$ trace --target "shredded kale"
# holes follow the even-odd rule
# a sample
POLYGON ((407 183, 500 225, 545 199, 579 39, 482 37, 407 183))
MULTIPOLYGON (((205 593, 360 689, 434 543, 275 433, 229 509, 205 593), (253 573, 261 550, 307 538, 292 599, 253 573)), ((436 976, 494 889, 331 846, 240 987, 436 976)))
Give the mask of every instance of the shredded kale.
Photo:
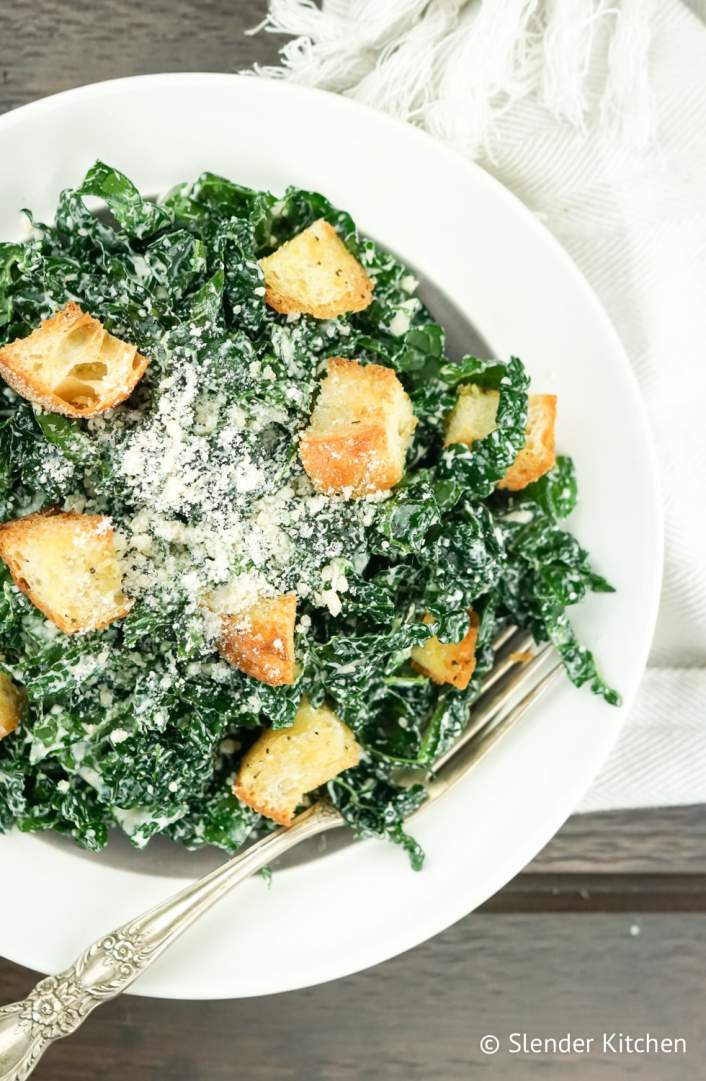
MULTIPOLYGON (((518 494, 495 491, 524 442, 529 380, 520 359, 447 361, 443 331, 416 296, 414 276, 395 257, 358 233, 351 218, 319 194, 290 187, 281 197, 247 188, 210 173, 173 189, 159 202, 143 196, 126 176, 98 161, 75 190, 63 191, 53 224, 31 221, 32 235, 22 244, 0 243, 0 345, 26 334, 71 299, 150 359, 147 373, 127 403, 96 423, 43 412, 5 388, 0 409, 0 521, 58 506, 108 513, 119 531, 141 511, 119 464, 136 431, 158 421, 165 378, 179 391, 198 370, 200 397, 186 423, 214 470, 225 469, 224 444, 235 440, 259 478, 258 497, 306 490, 296 443, 308 420, 327 357, 339 355, 394 368, 411 398, 418 423, 405 477, 386 500, 354 503, 316 496, 316 536, 304 534, 296 515, 282 529, 294 555, 277 580, 281 590, 300 590, 296 647, 299 675, 295 685, 270 688, 222 661, 174 572, 172 595, 143 593, 123 621, 89 634, 63 636, 15 587, 0 563, 0 668, 25 688, 28 709, 19 728, 0 742, 0 830, 57 830, 93 852, 105 847, 113 828, 122 828, 138 848, 160 833, 190 848, 213 844, 231 853, 273 824, 235 798, 231 784, 243 753, 266 727, 288 727, 304 694, 315 706, 327 702, 354 732, 365 753, 360 765, 329 781, 327 793, 359 837, 385 837, 403 846, 416 869, 424 858, 404 821, 424 800, 424 786, 400 787, 395 780, 400 766, 428 770, 468 724, 498 629, 511 620, 557 648, 570 678, 615 703, 619 696, 602 681, 591 653, 577 641, 565 611, 591 591, 610 591, 575 538, 558 524, 574 507, 578 490, 572 461, 560 456, 553 470, 518 494), (326 321, 280 316, 267 306, 260 259, 323 216, 375 280, 374 302, 363 312, 326 321), (456 643, 468 632, 470 607, 480 616, 474 675, 466 691, 437 685, 414 668, 410 653, 431 635, 456 643), (444 424, 459 387, 468 383, 499 392, 495 430, 473 445, 444 447, 444 424), (323 552, 338 581, 337 608, 324 604, 323 552), (233 412, 259 420, 236 436, 219 418, 233 412), (96 215, 84 200, 101 199, 107 210, 96 215)), ((171 533, 153 531, 144 541, 171 560, 181 543, 172 533, 199 525, 204 509, 186 502, 170 522, 171 533)), ((240 576, 260 569, 255 551, 227 573, 240 576)))
POLYGON ((537 504, 551 517, 558 520, 567 517, 574 510, 577 500, 577 480, 573 461, 570 457, 558 455, 554 468, 538 480, 529 484, 515 496, 519 502, 529 501, 537 504))
POLYGON ((601 576, 592 570, 587 553, 572 535, 558 527, 554 519, 537 504, 528 512, 530 520, 525 523, 517 521, 513 511, 495 518, 504 538, 507 564, 498 589, 499 601, 513 621, 531 631, 536 642, 551 641, 562 659, 569 677, 577 687, 588 681, 593 691, 615 706, 621 702, 618 693, 607 685, 598 673, 592 653, 579 643, 566 614, 566 608, 581 601, 588 591, 613 592, 613 587, 601 576))
POLYGON ((455 366, 447 365, 442 371, 448 382, 475 384, 483 388, 500 391, 495 429, 469 447, 462 444, 454 444, 446 448, 441 456, 437 472, 439 480, 450 485, 456 499, 479 500, 488 497, 514 460, 524 443, 527 418, 527 388, 530 382, 519 359, 513 357, 506 366, 493 361, 482 361, 472 357, 465 357, 455 366))

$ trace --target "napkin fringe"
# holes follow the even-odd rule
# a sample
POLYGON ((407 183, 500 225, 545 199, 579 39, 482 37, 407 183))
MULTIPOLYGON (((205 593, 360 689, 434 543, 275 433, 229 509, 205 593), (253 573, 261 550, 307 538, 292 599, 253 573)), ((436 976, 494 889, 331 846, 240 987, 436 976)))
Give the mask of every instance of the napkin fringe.
MULTIPOLYGON (((703 404, 706 399, 706 366, 699 362, 706 275, 706 105, 702 86, 706 62, 705 0, 525 0, 323 0, 320 9, 308 0, 270 0, 268 17, 260 29, 294 36, 281 51, 281 65, 261 72, 340 92, 424 127, 466 152, 520 198, 551 230, 589 280, 618 329, 641 386, 655 438, 665 509, 665 579, 650 666, 617 747, 586 799, 583 809, 706 801, 706 567, 703 540, 706 529, 703 490, 706 456, 703 404)), ((620 685, 620 658, 605 658, 616 684, 620 685)))
POLYGON ((473 157, 482 153, 491 157, 495 121, 508 109, 533 94, 551 115, 580 130, 600 125, 607 134, 640 147, 647 145, 654 132, 654 113, 648 80, 648 58, 655 0, 388 0, 323 0, 321 8, 311 0, 270 0, 267 18, 255 29, 293 37, 280 49, 281 65, 256 67, 257 73, 338 92, 421 126, 473 157))

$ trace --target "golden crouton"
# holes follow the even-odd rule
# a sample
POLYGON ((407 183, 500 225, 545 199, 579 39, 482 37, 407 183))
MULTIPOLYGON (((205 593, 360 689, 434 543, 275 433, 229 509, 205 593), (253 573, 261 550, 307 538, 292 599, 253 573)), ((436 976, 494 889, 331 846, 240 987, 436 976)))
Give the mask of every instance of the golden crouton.
POLYGON ((328 360, 328 370, 310 419, 310 426, 303 434, 300 445, 300 454, 305 470, 318 490, 327 493, 341 492, 349 488, 353 498, 392 488, 404 475, 405 458, 416 424, 411 403, 394 371, 375 364, 361 365, 358 361, 335 357, 328 360))
POLYGON ((371 303, 373 286, 365 271, 341 240, 333 227, 321 218, 260 262, 265 278, 265 302, 279 313, 303 313, 322 319, 330 319, 347 312, 361 311, 371 303))
POLYGON ((521 489, 538 479, 554 467, 556 460, 555 431, 557 404, 556 395, 529 395, 528 418, 525 444, 518 454, 513 464, 499 483, 498 487, 516 491, 521 489))
POLYGON ((0 349, 0 374, 17 393, 49 411, 73 417, 90 417, 108 410, 127 398, 145 372, 148 362, 135 348, 108 333, 99 321, 83 311, 76 303, 71 302, 53 316, 46 320, 27 337, 13 341, 0 349))
MULTIPOLYGON (((557 405, 557 396, 530 394, 528 402, 528 417, 526 429, 526 442, 502 480, 498 483, 498 487, 513 490, 520 490, 546 473, 554 466, 556 458, 555 443, 555 428, 557 405)), ((460 443, 471 445, 494 430, 499 396, 497 391, 482 389, 474 385, 467 385, 460 388, 456 403, 447 420, 445 445, 460 443)))
POLYGON ((8 674, 0 671, 0 741, 16 729, 20 722, 24 708, 25 698, 21 689, 16 685, 8 674))
POLYGON ((101 629, 126 615, 134 603, 121 592, 121 572, 109 519, 98 515, 45 511, 0 525, 0 557, 7 565, 15 583, 41 612, 67 634, 101 629))
POLYGON ((497 391, 483 389, 473 383, 459 387, 456 403, 446 419, 445 446, 460 443, 471 445, 477 440, 483 438, 495 429, 499 395, 497 391))
POLYGON ((258 812, 286 826, 291 824, 296 810, 307 793, 317 788, 345 770, 358 764, 362 751, 350 729, 327 707, 314 708, 302 698, 292 727, 266 731, 243 757, 234 789, 237 797, 258 812))
POLYGON ((296 595, 290 594, 264 599, 236 615, 225 614, 221 618, 222 631, 218 641, 218 649, 227 661, 248 675, 262 682, 275 686, 294 683, 296 676, 294 649, 294 631, 296 616, 296 595))
MULTIPOLYGON (((476 664, 475 652, 480 620, 472 608, 469 613, 470 619, 469 628, 464 638, 458 643, 443 643, 435 636, 428 639, 420 646, 415 646, 411 653, 411 663, 414 668, 431 678, 433 682, 440 684, 450 684, 460 690, 466 689, 474 672, 476 664)), ((434 622, 433 617, 427 613, 424 617, 424 622, 428 624, 434 622)))

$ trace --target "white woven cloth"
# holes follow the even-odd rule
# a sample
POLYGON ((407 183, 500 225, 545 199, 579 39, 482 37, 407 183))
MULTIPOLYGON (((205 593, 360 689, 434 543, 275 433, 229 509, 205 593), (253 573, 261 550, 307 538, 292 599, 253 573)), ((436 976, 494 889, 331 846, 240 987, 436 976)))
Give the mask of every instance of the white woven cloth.
POLYGON ((470 156, 516 193, 560 240, 597 291, 620 333, 646 400, 661 463, 666 525, 666 562, 661 611, 649 667, 620 742, 581 807, 587 810, 706 802, 706 322, 706 31, 703 0, 566 0, 326 0, 318 8, 309 0, 271 0, 268 19, 261 29, 295 36, 282 47, 282 65, 260 73, 340 92, 418 124, 470 156))

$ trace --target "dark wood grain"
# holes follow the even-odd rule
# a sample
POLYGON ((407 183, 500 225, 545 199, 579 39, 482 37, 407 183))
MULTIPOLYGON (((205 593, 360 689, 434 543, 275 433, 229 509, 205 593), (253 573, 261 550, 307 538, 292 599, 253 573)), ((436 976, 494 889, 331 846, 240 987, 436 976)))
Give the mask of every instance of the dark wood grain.
POLYGON ((653 913, 706 913, 706 875, 656 874, 553 874, 533 873, 531 866, 526 873, 518 876, 478 910, 482 912, 512 914, 531 912, 542 913, 623 913, 630 912, 653 913))
POLYGON ((706 804, 690 807, 660 808, 573 816, 558 834, 535 859, 529 870, 538 873, 553 873, 566 872, 603 874, 635 872, 641 874, 706 874, 706 804))
MULTIPOLYGON (((52 1048, 35 1076, 42 1081, 235 1081, 428 1081, 467 1081, 480 1071, 497 1081, 547 1077, 563 1081, 668 1081, 702 1081, 706 1033, 702 990, 706 961, 706 916, 626 916, 478 916, 470 917, 415 951, 347 980, 297 993, 239 1002, 183 1003, 125 999, 100 1009, 73 1039, 52 1048), (686 1056, 602 1056, 513 1056, 505 1050, 488 1059, 479 1052, 480 1037, 491 1032, 505 1044, 510 1033, 526 1031, 533 1036, 572 1034, 598 1037, 603 1031, 685 1037, 686 1056)), ((0 972, 0 1001, 25 993, 32 979, 27 971, 6 965, 0 972)))
POLYGON ((0 112, 58 91, 93 82, 125 76, 170 71, 213 71, 236 72, 255 63, 274 63, 280 39, 268 34, 245 36, 244 31, 261 23, 266 7, 265 0, 197 0, 144 0, 140 3, 123 0, 94 0, 90 3, 80 4, 49 0, 1 0, 0 5, 0 112))

